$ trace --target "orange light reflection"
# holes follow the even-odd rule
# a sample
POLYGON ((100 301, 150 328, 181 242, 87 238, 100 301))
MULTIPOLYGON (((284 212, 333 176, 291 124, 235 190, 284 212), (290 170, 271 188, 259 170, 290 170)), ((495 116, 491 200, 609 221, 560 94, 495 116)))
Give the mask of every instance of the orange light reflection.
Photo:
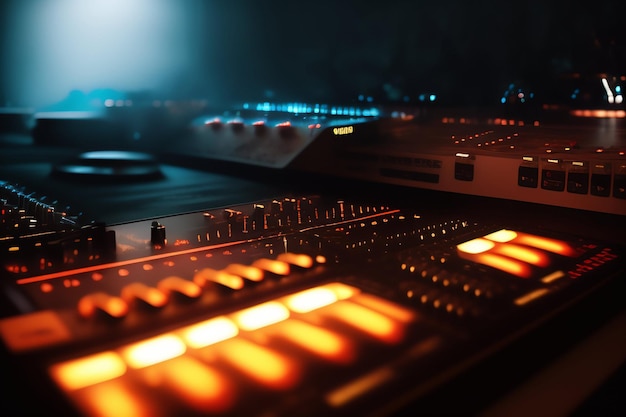
POLYGON ((275 330, 279 335, 302 348, 318 356, 331 361, 345 364, 353 361, 354 357, 354 352, 353 347, 348 339, 332 331, 297 320, 292 319, 279 324, 275 330))
POLYGON ((327 315, 377 339, 386 343, 395 343, 399 341, 403 338, 402 326, 396 321, 380 313, 363 306, 356 304, 347 300, 335 303, 320 311, 321 314, 327 315))
POLYGON ((503 271, 522 278, 529 278, 531 274, 531 271, 528 265, 516 260, 495 254, 487 253, 482 254, 477 254, 473 260, 486 265, 503 271))
POLYGON ((518 245, 508 243, 497 245, 496 247, 492 252, 513 258, 531 264, 544 267, 549 264, 549 259, 546 254, 534 249, 518 245))
POLYGON ((415 320, 415 313, 395 303, 370 294, 363 293, 355 296, 352 300, 360 304, 375 310, 403 323, 408 323, 415 320))
POLYGON ((159 364, 158 372, 162 375, 164 383, 169 392, 174 394, 183 400, 186 404, 199 411, 213 413, 224 412, 233 406, 235 395, 235 390, 228 378, 194 358, 185 356, 159 364))
POLYGON ((89 388, 84 394, 89 415, 96 417, 118 417, 122 416, 145 417, 157 417, 160 415, 155 408, 150 406, 148 402, 144 400, 119 381, 114 381, 101 385, 99 385, 89 388))
POLYGON ((240 338, 236 338, 219 345, 220 354, 232 365, 247 376, 261 384, 274 389, 287 389, 292 387, 298 381, 300 371, 296 364, 287 357, 275 351, 252 343, 246 340, 240 338))
POLYGON ((126 366, 119 355, 111 351, 107 351, 54 365, 51 369, 51 374, 58 384, 64 389, 69 391, 78 389, 113 379, 123 375, 126 371, 126 366))
POLYGON ((572 257, 576 256, 576 252, 570 245, 563 241, 524 233, 519 233, 515 241, 517 243, 548 251, 565 256, 572 257))

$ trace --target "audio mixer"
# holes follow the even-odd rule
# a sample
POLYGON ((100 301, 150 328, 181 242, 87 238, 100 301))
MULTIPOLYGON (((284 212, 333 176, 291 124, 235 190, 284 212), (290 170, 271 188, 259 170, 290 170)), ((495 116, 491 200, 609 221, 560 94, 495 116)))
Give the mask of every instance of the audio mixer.
POLYGON ((209 160, 226 161, 293 172, 301 172, 473 195, 508 199, 622 215, 626 215, 626 133, 622 118, 609 118, 580 121, 573 116, 551 115, 523 120, 477 114, 437 111, 416 114, 393 111, 372 114, 358 109, 337 107, 324 114, 302 104, 298 113, 251 111, 230 113, 226 119, 222 115, 201 117, 192 124, 192 132, 180 142, 181 146, 174 149, 164 146, 168 153, 209 160))
POLYGON ((0 332, 6 363, 15 384, 14 414, 73 415, 90 417, 211 415, 224 416, 394 415, 413 403, 426 413, 471 411, 471 400, 446 401, 448 384, 532 333, 554 317, 608 289, 617 295, 623 292, 624 251, 621 240, 605 240, 517 221, 514 216, 487 218, 471 210, 435 210, 413 198, 385 201, 384 196, 343 196, 334 192, 281 195, 239 204, 110 224, 90 220, 85 214, 63 210, 24 187, 4 182, 0 188, 2 203, 1 232, 3 317, 0 321, 0 332), (428 402, 430 397, 440 398, 435 407, 428 402))

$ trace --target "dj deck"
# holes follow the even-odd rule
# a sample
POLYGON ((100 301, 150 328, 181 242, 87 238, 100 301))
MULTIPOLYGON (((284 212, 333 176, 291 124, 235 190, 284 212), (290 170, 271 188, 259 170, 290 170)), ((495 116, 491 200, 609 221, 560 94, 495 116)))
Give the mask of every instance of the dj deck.
POLYGON ((235 416, 352 415, 373 416, 466 414, 484 415, 606 415, 623 411, 623 364, 626 354, 624 298, 626 207, 623 190, 625 136, 621 127, 559 128, 490 119, 488 123, 429 118, 427 126, 404 117, 352 116, 275 120, 261 109, 256 118, 240 113, 202 115, 176 134, 132 136, 125 123, 109 124, 90 116, 40 115, 33 133, 13 128, 2 136, 0 159, 2 317, 0 321, 5 379, 2 404, 5 415, 146 416, 214 415, 235 416), (119 141, 91 148, 81 145, 80 137, 93 131, 94 141, 112 136, 119 141))

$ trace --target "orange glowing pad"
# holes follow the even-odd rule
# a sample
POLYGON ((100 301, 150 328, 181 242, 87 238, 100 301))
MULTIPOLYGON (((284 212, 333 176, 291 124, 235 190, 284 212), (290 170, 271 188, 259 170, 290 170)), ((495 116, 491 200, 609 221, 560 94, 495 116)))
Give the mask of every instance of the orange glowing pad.
POLYGON ((408 323, 415 320, 415 313, 395 303, 370 294, 361 293, 356 295, 352 300, 360 304, 384 314, 394 319, 404 323, 408 323))
POLYGON ((118 417, 122 416, 145 417, 160 417, 161 415, 156 408, 134 391, 119 380, 115 380, 104 384, 91 387, 84 393, 80 397, 88 415, 96 417, 118 417))
POLYGON ((182 329, 181 332, 183 338, 189 347, 197 349, 214 344, 227 339, 234 337, 238 334, 239 330, 235 324, 229 319, 225 317, 218 317, 182 329))
POLYGON ((251 331, 282 321, 288 318, 290 313, 285 306, 275 301, 271 301, 237 312, 232 315, 233 319, 242 330, 251 331))
POLYGON ((142 368, 180 356, 186 351, 186 346, 179 337, 172 334, 165 334, 153 338, 129 345, 121 349, 121 353, 128 365, 133 368, 137 369, 142 368))
POLYGON ((136 299, 140 300, 154 307, 162 307, 167 303, 168 299, 167 295, 158 289, 148 286, 142 283, 133 283, 126 286, 122 289, 121 297, 129 303, 136 299))
POLYGON ((481 238, 477 238, 457 245, 457 250, 460 257, 498 269, 519 277, 527 278, 532 275, 531 266, 548 267, 550 263, 550 257, 548 252, 565 256, 575 256, 577 251, 564 241, 503 229, 487 235, 481 238))
POLYGON ((317 287, 294 294, 284 298, 283 303, 292 311, 300 313, 305 313, 336 302, 338 298, 334 291, 328 288, 321 287, 317 287))
POLYGON ((257 382, 272 389, 287 389, 293 387, 298 381, 300 372, 297 364, 285 355, 271 349, 261 346, 240 338, 236 338, 216 346, 221 356, 225 359, 233 366, 241 372, 257 382))
POLYGON ((116 378, 123 375, 126 371, 126 366, 120 356, 113 352, 108 351, 54 365, 51 369, 51 374, 58 384, 66 390, 75 390, 116 378))
POLYGON ((281 261, 262 258, 253 262, 252 266, 256 267, 274 274, 284 276, 290 274, 290 267, 288 263, 281 261))
POLYGON ((262 270, 258 268, 246 265, 240 264, 230 264, 223 270, 231 274, 237 275, 245 279, 256 282, 262 281, 264 275, 262 270))
POLYGON ((572 257, 576 256, 576 251, 568 244, 560 240, 548 238, 522 233, 518 233, 518 237, 515 239, 515 243, 517 243, 529 246, 565 256, 572 257))
POLYGON ((354 352, 353 347, 349 340, 338 333, 297 320, 292 319, 279 324, 274 331, 280 336, 303 349, 308 351, 327 360, 340 363, 348 363, 352 361, 354 357, 354 352))
POLYGON ((331 317, 375 338, 386 343, 395 343, 399 341, 403 338, 403 329, 400 323, 383 314, 372 310, 364 306, 358 305, 347 300, 338 302, 320 310, 320 314, 331 317))
POLYGON ((194 282, 203 288, 207 282, 213 282, 235 290, 243 289, 244 283, 242 278, 224 271, 220 271, 209 268, 204 268, 196 273, 194 276, 194 282))
POLYGON ((160 364, 148 370, 159 375, 154 379, 159 381, 169 393, 178 397, 188 406, 198 411, 215 413, 227 411, 233 404, 235 397, 235 391, 230 381, 227 377, 194 358, 183 356, 160 364))
POLYGON ((297 254, 287 252, 289 253, 282 253, 277 256, 277 260, 289 263, 290 264, 295 265, 302 268, 308 268, 312 267, 314 263, 312 258, 308 255, 304 254, 297 254))
POLYGON ((126 316, 129 310, 128 304, 121 298, 101 292, 96 293, 85 296, 78 301, 78 311, 81 316, 87 318, 92 317, 99 311, 105 313, 114 318, 120 318, 126 316))

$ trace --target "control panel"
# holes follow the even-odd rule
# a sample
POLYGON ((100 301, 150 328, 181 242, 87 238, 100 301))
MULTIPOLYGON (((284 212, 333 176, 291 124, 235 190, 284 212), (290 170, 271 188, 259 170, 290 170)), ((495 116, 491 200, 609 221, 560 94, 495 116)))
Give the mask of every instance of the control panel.
POLYGON ((624 249, 615 244, 516 224, 489 224, 466 215, 451 216, 365 198, 360 200, 321 195, 289 195, 244 204, 107 226, 90 222, 84 226, 44 204, 25 198, 24 191, 4 183, 2 259, 2 295, 7 312, 0 321, 0 336, 5 353, 18 372, 18 383, 28 385, 28 397, 42 395, 46 410, 77 416, 277 415, 384 415, 393 413, 408 401, 419 400, 466 368, 480 363, 486 352, 495 352, 558 312, 620 277, 624 267, 624 249))

